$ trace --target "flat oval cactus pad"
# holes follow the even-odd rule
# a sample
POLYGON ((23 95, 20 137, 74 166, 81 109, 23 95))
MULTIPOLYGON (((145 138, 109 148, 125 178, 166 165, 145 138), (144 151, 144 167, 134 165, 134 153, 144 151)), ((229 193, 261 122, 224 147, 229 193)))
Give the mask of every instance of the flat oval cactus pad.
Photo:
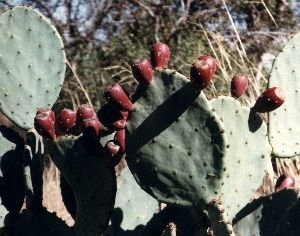
POLYGON ((127 127, 130 135, 126 143, 127 151, 126 158, 131 171, 142 188, 160 201, 185 206, 207 203, 207 200, 219 195, 217 191, 221 187, 220 174, 223 164, 223 158, 226 152, 227 144, 225 133, 222 123, 212 109, 209 102, 204 94, 196 92, 187 78, 173 70, 165 69, 154 73, 151 85, 140 97, 135 103, 135 109, 130 116, 127 127))
POLYGON ((20 127, 26 129, 32 128, 35 114, 38 108, 45 107, 51 107, 58 97, 60 89, 64 79, 66 58, 63 48, 63 43, 56 29, 45 17, 28 7, 16 7, 0 15, 0 85, 0 110, 11 120, 20 127))

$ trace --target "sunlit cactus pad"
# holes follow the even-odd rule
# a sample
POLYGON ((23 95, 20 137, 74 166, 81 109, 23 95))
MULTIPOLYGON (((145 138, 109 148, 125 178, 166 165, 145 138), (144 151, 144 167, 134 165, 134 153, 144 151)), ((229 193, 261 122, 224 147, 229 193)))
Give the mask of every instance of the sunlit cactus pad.
POLYGON ((211 108, 209 101, 203 93, 199 95, 193 88, 186 77, 172 70, 165 69, 154 73, 153 81, 150 86, 135 103, 135 109, 132 113, 128 122, 128 130, 131 134, 127 141, 127 154, 126 158, 131 171, 142 188, 160 201, 185 206, 207 203, 207 201, 220 193, 215 191, 221 188, 220 174, 223 167, 224 157, 227 150, 227 142, 223 125, 211 108))
POLYGON ((222 186, 218 197, 222 202, 230 218, 233 218, 236 213, 250 200, 254 193, 262 183, 267 164, 270 160, 271 147, 268 142, 267 131, 267 126, 259 115, 251 112, 250 108, 242 105, 242 104, 232 97, 221 96, 210 101, 213 108, 223 122, 227 135, 229 148, 224 159, 222 186))
POLYGON ((285 95, 285 100, 282 106, 269 114, 269 139, 272 146, 274 155, 281 157, 292 157, 300 154, 300 126, 296 124, 300 116, 300 42, 300 33, 298 33, 290 40, 276 58, 272 68, 271 75, 269 81, 269 87, 280 87, 283 91, 285 95))
POLYGON ((37 108, 44 107, 51 107, 58 97, 60 89, 64 79, 66 58, 63 48, 63 43, 57 31, 53 25, 39 13, 28 7, 16 7, 0 15, 0 80, 1 84, 0 89, 0 110, 15 123, 22 128, 27 129, 33 127, 33 121, 37 108))
POLYGON ((156 199, 155 199, 141 189, 139 185, 137 184, 128 168, 124 169, 121 174, 118 180, 118 185, 115 206, 115 208, 120 208, 123 214, 123 219, 121 224, 121 228, 125 230, 131 230, 135 229, 139 225, 145 225, 150 220, 154 213, 157 213, 159 209, 159 205, 156 199))

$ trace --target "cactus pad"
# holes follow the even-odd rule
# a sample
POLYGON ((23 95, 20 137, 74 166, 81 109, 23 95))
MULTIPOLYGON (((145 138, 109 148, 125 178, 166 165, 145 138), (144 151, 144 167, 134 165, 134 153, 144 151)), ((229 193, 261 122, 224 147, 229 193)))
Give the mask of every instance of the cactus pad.
POLYGON ((47 150, 50 154, 54 162, 63 175, 73 191, 76 199, 77 207, 75 223, 74 228, 74 232, 79 235, 91 235, 89 236, 100 235, 105 230, 109 222, 109 218, 113 210, 115 200, 116 188, 116 181, 114 169, 107 166, 103 148, 99 142, 94 136, 84 135, 79 137, 68 137, 56 142, 48 142, 46 145, 47 150))
POLYGON ((300 33, 298 33, 289 41, 277 57, 273 65, 268 87, 280 87, 285 95, 285 100, 282 106, 274 111, 269 113, 269 139, 273 149, 273 154, 279 157, 292 157, 300 154, 300 126, 295 125, 300 116, 300 69, 299 65, 300 57, 300 33))
POLYGON ((154 213, 158 212, 159 208, 159 205, 156 199, 155 199, 141 189, 139 185, 137 184, 128 168, 122 171, 121 175, 118 179, 118 185, 115 206, 115 208, 121 208, 123 215, 123 220, 121 224, 121 228, 125 230, 133 230, 136 226, 141 225, 145 225, 150 220, 154 213))
POLYGON ((225 161, 223 168, 223 176, 222 185, 219 196, 230 218, 232 218, 238 211, 242 207, 250 200, 254 192, 258 189, 262 182, 267 163, 270 159, 271 148, 268 142, 267 133, 267 126, 259 116, 255 114, 252 114, 249 108, 244 106, 235 99, 230 97, 220 96, 220 97, 212 99, 211 102, 213 108, 223 122, 227 134, 229 148, 224 159, 225 161))
POLYGON ((130 135, 126 143, 127 150, 126 157, 129 168, 142 188, 151 195, 163 202, 188 206, 207 203, 209 199, 221 193, 215 191, 220 188, 221 183, 219 174, 222 168, 227 144, 224 128, 221 122, 213 111, 205 95, 196 92, 187 78, 173 70, 165 69, 154 73, 152 82, 148 89, 141 93, 135 104, 135 109, 128 120, 127 127, 130 135))
POLYGON ((275 193, 265 197, 262 197, 253 201, 247 205, 238 213, 233 221, 234 227, 233 226, 236 236, 253 235, 270 236, 268 235, 277 236, 281 236, 288 235, 295 236, 300 234, 299 219, 300 202, 298 192, 292 189, 287 189, 282 191, 275 193))
POLYGON ((63 43, 55 28, 45 17, 28 7, 16 7, 0 15, 0 79, 1 83, 0 90, 0 110, 10 119, 20 127, 26 129, 32 128, 35 114, 38 108, 45 107, 51 107, 58 97, 60 89, 64 79, 66 57, 63 48, 63 43))

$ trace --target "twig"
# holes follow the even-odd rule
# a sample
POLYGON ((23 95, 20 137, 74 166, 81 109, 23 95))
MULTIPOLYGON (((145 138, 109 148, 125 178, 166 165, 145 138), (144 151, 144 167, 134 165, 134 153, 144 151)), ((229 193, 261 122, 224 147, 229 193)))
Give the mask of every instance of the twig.
POLYGON ((79 78, 77 75, 77 74, 68 60, 66 60, 66 63, 70 69, 75 78, 84 94, 90 106, 93 106, 90 98, 79 78))

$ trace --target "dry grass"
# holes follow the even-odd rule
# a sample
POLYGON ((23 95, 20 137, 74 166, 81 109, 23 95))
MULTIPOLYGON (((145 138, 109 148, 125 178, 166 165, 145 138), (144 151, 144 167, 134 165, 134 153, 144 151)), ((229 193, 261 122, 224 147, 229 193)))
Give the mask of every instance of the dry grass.
POLYGON ((74 224, 74 220, 73 219, 66 209, 63 203, 61 194, 60 183, 60 173, 56 166, 54 164, 52 160, 47 156, 45 156, 45 166, 43 174, 43 179, 44 183, 43 188, 43 205, 51 212, 56 212, 57 216, 64 220, 69 226, 73 225, 74 224))

